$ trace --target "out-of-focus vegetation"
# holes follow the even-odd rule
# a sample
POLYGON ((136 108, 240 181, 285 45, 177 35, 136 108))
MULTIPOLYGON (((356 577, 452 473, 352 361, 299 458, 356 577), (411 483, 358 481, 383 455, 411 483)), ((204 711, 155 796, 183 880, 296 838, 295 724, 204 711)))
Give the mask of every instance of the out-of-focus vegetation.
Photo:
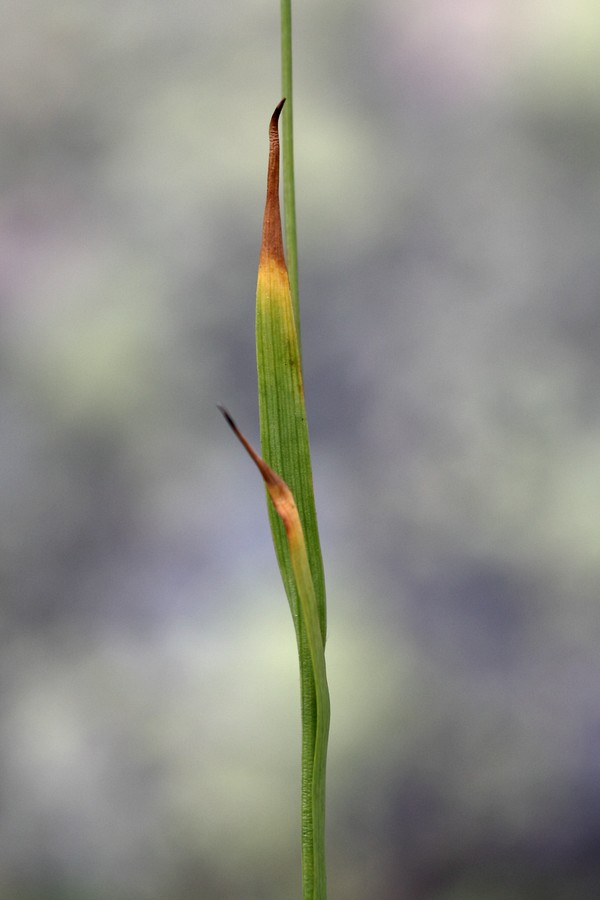
MULTIPOLYGON (((329 793, 330 894, 348 900, 549 900, 596 898, 600 874, 600 740, 598 583, 600 579, 600 261, 597 238, 600 221, 600 11, 592 1, 508 4, 496 0, 312 3, 296 9, 296 141, 304 361, 320 520, 329 580, 329 662, 333 707, 329 793)), ((0 900, 189 900, 267 900, 295 896, 298 780, 297 674, 287 604, 278 583, 260 489, 213 407, 226 400, 251 438, 256 439, 253 302, 264 188, 264 121, 279 98, 278 3, 7 1, 0 33, 0 413, 1 417, 0 900)))

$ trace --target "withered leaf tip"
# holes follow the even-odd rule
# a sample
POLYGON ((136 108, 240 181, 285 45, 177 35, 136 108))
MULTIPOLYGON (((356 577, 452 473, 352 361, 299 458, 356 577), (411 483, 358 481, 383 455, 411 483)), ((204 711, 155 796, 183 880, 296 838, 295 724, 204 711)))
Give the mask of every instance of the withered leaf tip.
POLYGON ((250 443, 239 429, 230 413, 222 404, 216 403, 217 407, 222 414, 235 435, 259 469, 267 486, 270 491, 274 488, 282 488, 289 493, 289 490, 281 478, 265 462, 254 449, 250 443))
POLYGON ((278 263, 281 267, 285 269, 285 261, 279 201, 279 166, 280 146, 278 128, 279 117, 285 101, 284 97, 275 108, 269 124, 269 152, 267 176, 267 190, 259 266, 260 272, 260 263, 269 259, 278 263))
POLYGON ((219 410, 222 414, 227 422, 234 432, 238 430, 232 417, 224 405, 220 403, 215 404, 219 410))
POLYGON ((275 109, 272 115, 269 126, 269 132, 272 139, 278 140, 278 123, 280 116, 281 112, 286 101, 285 96, 278 104, 275 109))
POLYGON ((229 412, 221 403, 216 403, 217 407, 224 417, 233 432, 243 446, 254 461, 260 468, 265 465, 262 460, 237 426, 233 418, 229 412))

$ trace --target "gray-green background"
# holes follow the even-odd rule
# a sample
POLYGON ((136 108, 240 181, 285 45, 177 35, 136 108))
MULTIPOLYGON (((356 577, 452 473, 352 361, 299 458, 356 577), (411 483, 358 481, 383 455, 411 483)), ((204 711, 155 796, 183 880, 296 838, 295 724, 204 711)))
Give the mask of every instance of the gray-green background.
MULTIPOLYGON (((333 706, 328 831, 331 900, 592 900, 600 885, 600 372, 600 10, 594 0, 375 0, 296 3, 296 144, 303 346, 318 505, 329 589, 329 664, 333 706)), ((298 690, 293 630, 273 558, 261 483, 214 407, 225 401, 251 439, 257 436, 252 309, 265 183, 268 117, 280 96, 277 0, 3 0, 0 36, 0 491, 0 900, 298 900, 298 690)))

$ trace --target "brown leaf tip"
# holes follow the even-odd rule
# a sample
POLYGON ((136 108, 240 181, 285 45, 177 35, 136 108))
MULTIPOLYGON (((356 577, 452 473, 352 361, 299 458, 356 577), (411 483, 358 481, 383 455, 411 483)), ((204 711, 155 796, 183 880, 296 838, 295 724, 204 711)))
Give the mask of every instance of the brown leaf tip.
POLYGON ((237 431, 237 427, 232 417, 229 412, 223 404, 217 402, 216 406, 222 414, 230 427, 236 434, 237 431))
POLYGON ((258 454, 237 426, 233 418, 226 408, 222 404, 216 403, 217 407, 220 411, 237 438, 246 450, 248 454, 259 469, 266 484, 269 488, 272 496, 272 490, 277 489, 289 492, 286 484, 275 471, 271 469, 265 461, 258 454))
POLYGON ((285 97, 281 99, 281 100, 276 107, 273 113, 270 124, 270 129, 277 126, 277 125, 281 112, 286 101, 285 97))
MULTIPOLYGON (((283 97, 276 107, 272 115, 269 126, 270 159, 269 160, 269 173, 272 177, 274 164, 274 157, 277 157, 277 184, 278 182, 279 154, 279 137, 278 124, 281 112, 287 99, 283 97)), ((269 180, 269 188, 273 190, 273 183, 274 179, 271 177, 269 180)))
POLYGON ((253 460, 262 472, 262 467, 266 465, 239 429, 229 411, 221 404, 217 402, 217 407, 224 417, 233 432, 253 460))
POLYGON ((286 98, 282 98, 276 107, 272 115, 269 126, 269 133, 270 145, 276 148, 277 153, 279 153, 279 143, 278 124, 281 112, 286 101, 286 98))
POLYGON ((269 126, 269 151, 267 181, 267 192, 264 217, 260 259, 262 262, 270 259, 275 261, 285 268, 285 262, 279 200, 279 168, 280 146, 278 128, 278 121, 285 101, 284 97, 276 107, 272 115, 269 126))

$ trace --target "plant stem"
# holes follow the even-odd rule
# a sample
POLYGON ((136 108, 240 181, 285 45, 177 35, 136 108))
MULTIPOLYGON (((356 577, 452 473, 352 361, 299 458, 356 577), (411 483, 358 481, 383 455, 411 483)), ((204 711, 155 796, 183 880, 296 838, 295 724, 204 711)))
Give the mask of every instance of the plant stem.
POLYGON ((284 228, 286 247, 286 255, 298 341, 300 342, 297 235, 296 228, 295 182, 293 140, 293 108, 292 37, 292 23, 291 0, 281 0, 281 57, 282 95, 287 99, 282 117, 283 183, 284 209, 284 228))
MULTIPOLYGON (((327 900, 324 834, 325 812, 325 773, 329 719, 329 701, 324 670, 322 679, 316 676, 306 621, 301 609, 297 607, 295 621, 300 668, 302 741, 301 780, 301 831, 303 900, 327 900)), ((282 93, 286 100, 282 121, 284 228, 287 264, 293 313, 296 329, 298 354, 301 361, 301 342, 299 304, 293 129, 292 17, 291 0, 281 0, 281 47, 282 93)), ((318 559, 313 567, 313 577, 316 583, 321 625, 321 641, 325 644, 325 595, 319 545, 315 522, 315 536, 318 559)))

